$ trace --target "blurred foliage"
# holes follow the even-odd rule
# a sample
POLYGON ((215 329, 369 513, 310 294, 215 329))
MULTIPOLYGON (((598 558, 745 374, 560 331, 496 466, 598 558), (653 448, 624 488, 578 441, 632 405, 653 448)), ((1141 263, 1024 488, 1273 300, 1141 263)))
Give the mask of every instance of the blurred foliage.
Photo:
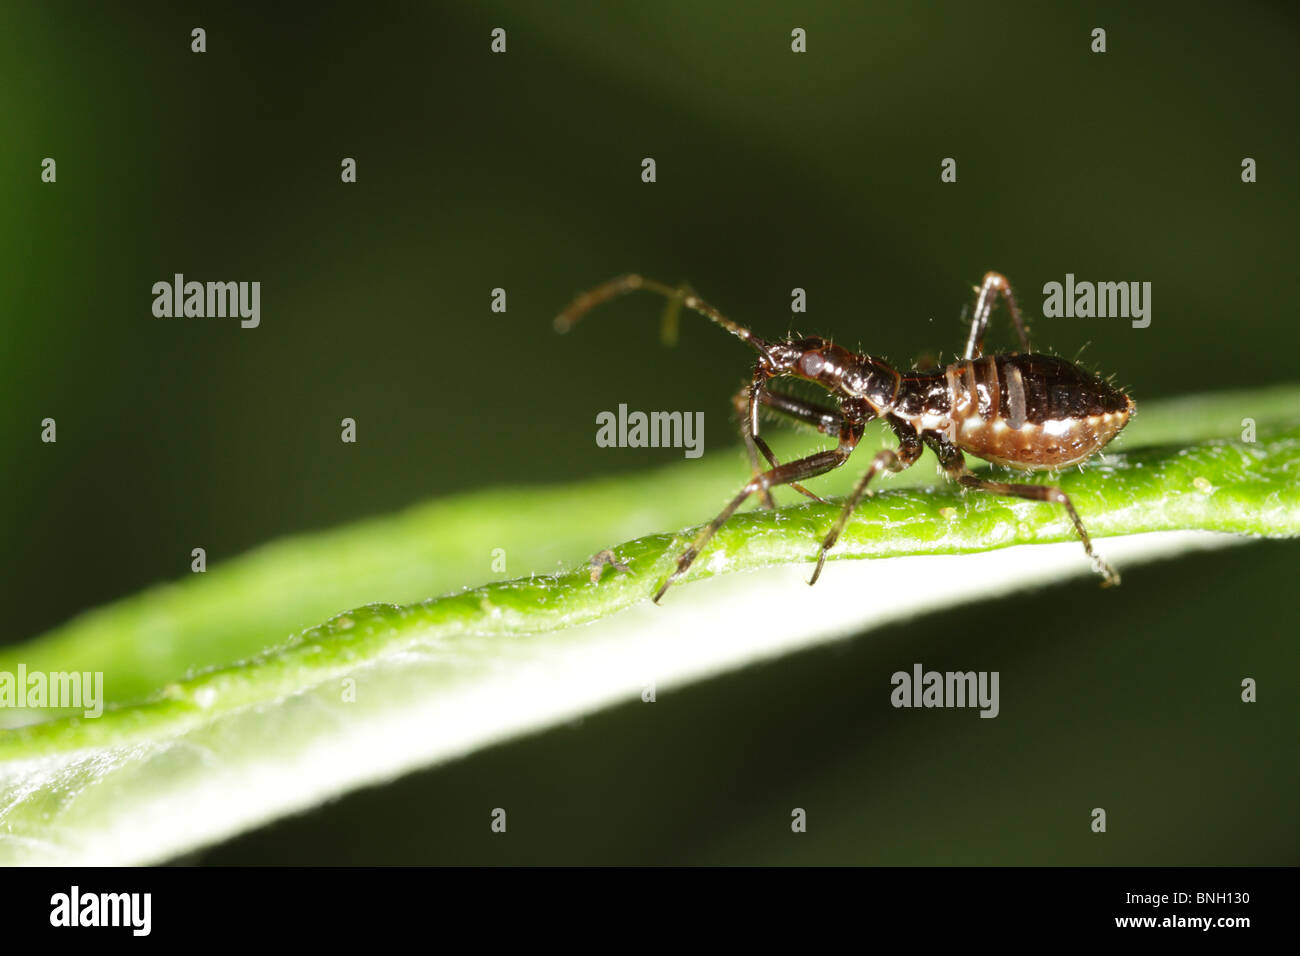
MULTIPOLYGON (((625 675, 643 666, 646 646, 655 649, 656 674, 681 680, 752 663, 773 653, 760 640, 728 641, 709 618, 735 620, 774 598, 771 579, 746 577, 742 611, 733 591, 718 602, 712 589, 670 592, 691 620, 651 613, 611 634, 588 625, 641 603, 674 565, 685 541, 668 532, 617 545, 618 572, 598 575, 582 563, 555 574, 533 574, 409 605, 366 604, 265 648, 265 635, 348 591, 348 570, 383 581, 401 564, 445 581, 462 572, 484 526, 511 510, 519 552, 532 554, 531 541, 573 540, 556 526, 581 527, 599 550, 626 521, 626 503, 670 484, 683 500, 703 497, 717 478, 700 468, 678 467, 674 472, 573 484, 562 503, 553 490, 518 491, 509 503, 478 492, 390 519, 280 543, 211 572, 103 609, 0 660, 0 671, 105 671, 113 700, 153 691, 149 699, 111 708, 89 720, 73 713, 0 735, 0 862, 140 863, 174 856, 361 785, 551 725, 558 719, 627 697, 625 675), (719 644, 716 667, 691 666, 703 644, 719 644), (433 556, 419 545, 434 534, 446 545, 433 556)), ((1105 457, 1058 479, 1098 536, 1192 529, 1269 537, 1300 536, 1300 421, 1266 428, 1250 441, 1225 441, 1208 430, 1201 445, 1163 444, 1105 457)), ((943 489, 884 491, 863 502, 832 555, 836 559, 965 554, 956 574, 976 575, 975 552, 1076 538, 1059 509, 987 495, 967 495, 951 484, 943 489)), ((735 516, 722 527, 683 581, 807 560, 840 507, 820 503, 735 516)), ((1231 407, 1294 415, 1300 388, 1278 395, 1239 395, 1231 407)), ((826 634, 818 617, 799 614, 782 651, 821 644, 826 634)), ((868 586, 845 592, 874 601, 873 610, 916 600, 917 588, 868 586)), ((1157 405, 1143 436, 1153 442, 1170 411, 1157 405)), ((969 592, 951 589, 931 596, 932 606, 966 602, 969 592)), ((998 570, 987 574, 983 587, 1016 590, 998 570)), ((773 628, 773 616, 761 610, 746 626, 773 628)), ((1037 556, 1023 570, 1037 572, 1046 560, 1037 556)))

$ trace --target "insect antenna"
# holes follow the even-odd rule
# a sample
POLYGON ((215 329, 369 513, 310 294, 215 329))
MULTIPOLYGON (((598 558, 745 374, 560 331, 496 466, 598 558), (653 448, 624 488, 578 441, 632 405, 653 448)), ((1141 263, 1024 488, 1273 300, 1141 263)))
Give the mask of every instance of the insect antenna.
POLYGON ((769 344, 744 327, 726 318, 715 308, 697 296, 686 287, 675 287, 634 274, 620 276, 577 296, 553 321, 557 332, 565 333, 593 308, 612 299, 636 290, 647 290, 669 298, 668 311, 665 317, 665 339, 675 338, 675 308, 681 305, 703 316, 749 344, 765 356, 770 357, 768 350, 769 344))

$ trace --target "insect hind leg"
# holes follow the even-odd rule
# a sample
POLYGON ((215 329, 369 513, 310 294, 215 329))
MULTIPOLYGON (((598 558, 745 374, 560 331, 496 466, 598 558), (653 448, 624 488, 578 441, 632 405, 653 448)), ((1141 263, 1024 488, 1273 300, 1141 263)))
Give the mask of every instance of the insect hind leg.
POLYGON ((973 319, 964 355, 965 360, 972 360, 981 356, 983 352, 983 341, 991 313, 1000 295, 1005 300, 1024 352, 1032 352, 1023 318, 1009 282, 1001 273, 989 272, 984 277, 975 302, 973 319))
POLYGON ((923 439, 938 455, 941 465, 949 477, 964 487, 987 492, 992 494, 1060 505, 1064 507, 1076 533, 1093 565, 1093 569, 1103 577, 1103 586, 1116 586, 1122 581, 1118 572, 1095 552, 1089 535, 1068 495, 1057 486, 1001 482, 982 478, 969 472, 961 453, 955 446, 927 434, 923 439))
POLYGON ((1068 495, 1058 487, 1045 485, 1006 483, 983 479, 971 474, 963 474, 958 479, 963 486, 989 492, 994 494, 1063 505, 1084 548, 1092 563, 1094 570, 1103 577, 1103 586, 1114 586, 1120 583, 1120 574, 1094 551, 1090 537, 1068 495))

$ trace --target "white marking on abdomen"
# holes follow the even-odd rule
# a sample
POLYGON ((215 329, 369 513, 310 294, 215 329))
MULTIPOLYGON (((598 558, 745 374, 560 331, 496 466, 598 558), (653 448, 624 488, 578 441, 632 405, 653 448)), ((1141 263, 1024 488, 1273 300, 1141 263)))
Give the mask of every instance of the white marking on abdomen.
POLYGON ((1014 365, 1009 367, 1008 373, 1005 377, 1008 393, 1008 423, 1012 429, 1019 429, 1024 425, 1026 418, 1026 405, 1021 371, 1014 365))

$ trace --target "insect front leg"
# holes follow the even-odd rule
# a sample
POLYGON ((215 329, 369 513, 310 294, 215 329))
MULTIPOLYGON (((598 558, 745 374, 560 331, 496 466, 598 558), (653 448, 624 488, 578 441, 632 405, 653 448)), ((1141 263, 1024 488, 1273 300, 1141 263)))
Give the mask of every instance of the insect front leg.
MULTIPOLYGON (((780 467, 780 463, 767 443, 759 434, 758 405, 765 405, 777 412, 814 427, 826 435, 838 435, 844 418, 837 409, 771 390, 766 383, 771 376, 760 365, 756 367, 753 384, 741 388, 732 400, 740 420, 741 435, 745 442, 754 477, 761 473, 760 452, 772 468, 780 467)), ((797 482, 790 482, 789 486, 806 497, 821 503, 826 501, 797 482)), ((775 507, 770 491, 764 490, 764 505, 770 509, 775 507)))
POLYGON ((822 572, 829 551, 835 544, 866 491, 871 480, 882 471, 894 473, 904 470, 914 464, 923 452, 923 444, 915 431, 909 426, 891 420, 890 424, 901 441, 898 450, 884 449, 877 453, 866 471, 857 483, 848 497, 835 523, 822 542, 817 558, 816 567, 808 583, 814 585, 822 572))
POLYGON ((1103 586, 1114 586, 1120 583, 1120 574, 1094 551, 1090 537, 1068 495, 1057 486, 1002 482, 984 479, 970 473, 959 450, 945 442, 931 442, 947 474, 964 487, 984 491, 1001 496, 1016 497, 1028 500, 1063 505, 1095 571, 1103 577, 1103 586))
MULTIPOLYGON (((760 371, 755 374, 753 384, 741 387, 732 400, 737 413, 741 436, 744 441, 751 466, 751 477, 755 477, 761 473, 763 469, 759 456, 761 443, 763 453, 773 468, 779 465, 766 442, 759 438, 756 432, 756 399, 761 393, 765 379, 764 374, 760 371)), ((770 510, 775 509, 775 502, 768 487, 761 490, 763 506, 770 510)))
POLYGON ((692 543, 678 558, 675 569, 666 577, 652 597, 657 604, 670 586, 687 571, 696 558, 720 528, 750 496, 765 489, 794 482, 826 473, 843 464, 851 454, 861 437, 863 430, 862 424, 846 424, 841 427, 839 444, 836 448, 814 454, 798 460, 777 466, 751 479, 712 522, 700 532, 692 543))
POLYGON ((1004 298, 1018 335, 1024 352, 1028 353, 1032 351, 1022 317, 1009 281, 1001 273, 989 272, 985 276, 976 299, 973 319, 964 358, 970 360, 980 357, 983 351, 983 341, 989 318, 999 296, 1004 298))

